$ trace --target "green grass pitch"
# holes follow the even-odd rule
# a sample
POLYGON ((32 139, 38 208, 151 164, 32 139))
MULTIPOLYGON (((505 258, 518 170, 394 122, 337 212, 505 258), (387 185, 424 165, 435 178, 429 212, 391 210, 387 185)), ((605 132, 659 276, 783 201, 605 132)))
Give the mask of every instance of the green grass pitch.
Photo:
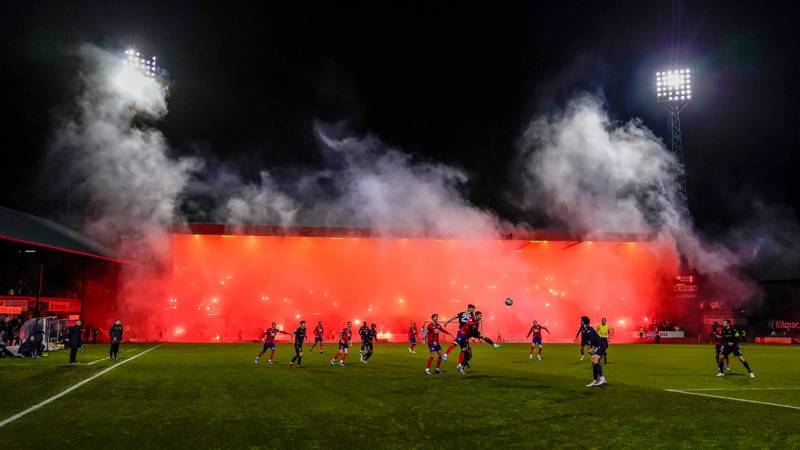
POLYGON ((123 345, 120 362, 104 360, 106 345, 90 345, 78 355, 82 365, 66 367, 67 352, 54 352, 42 360, 0 359, 0 422, 116 364, 122 364, 44 406, 0 428, 5 448, 515 448, 800 448, 800 348, 746 345, 743 349, 758 378, 749 379, 739 361, 732 361, 733 375, 715 378, 712 347, 693 345, 612 345, 605 370, 609 385, 598 388, 585 388, 592 375, 589 361, 578 361, 577 345, 546 345, 543 361, 528 359, 527 344, 509 344, 498 350, 477 344, 472 369, 462 377, 455 372, 453 361, 443 363, 443 376, 424 376, 425 348, 411 355, 403 344, 379 344, 369 365, 360 365, 356 349, 344 368, 329 365, 331 344, 324 355, 306 353, 303 369, 289 369, 288 362, 293 353, 290 345, 279 345, 275 365, 252 364, 260 344, 164 344, 144 354, 153 344, 123 345), (666 389, 722 397, 718 398, 671 392, 666 389))

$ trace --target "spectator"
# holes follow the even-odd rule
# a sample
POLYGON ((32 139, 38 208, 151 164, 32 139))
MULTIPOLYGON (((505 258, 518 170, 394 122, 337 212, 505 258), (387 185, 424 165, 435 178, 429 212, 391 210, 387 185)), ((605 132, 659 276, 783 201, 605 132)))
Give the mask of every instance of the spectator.
POLYGON ((32 356, 35 358, 40 358, 43 350, 44 331, 42 319, 36 319, 33 326, 31 331, 31 335, 33 340, 33 352, 32 356))
POLYGON ((119 349, 122 341, 123 335, 123 325, 122 327, 121 322, 118 318, 110 329, 109 333, 111 344, 109 352, 109 358, 113 360, 117 360, 119 349))
POLYGON ((8 316, 4 316, 0 321, 0 343, 5 344, 7 341, 6 336, 6 332, 9 321, 9 317, 8 316))
POLYGON ((76 365, 77 352, 82 346, 82 339, 81 320, 77 320, 75 324, 69 328, 68 339, 68 345, 70 349, 70 355, 69 359, 70 365, 76 365))
POLYGON ((98 329, 93 327, 92 330, 92 344, 96 344, 97 342, 97 338, 99 333, 98 329))

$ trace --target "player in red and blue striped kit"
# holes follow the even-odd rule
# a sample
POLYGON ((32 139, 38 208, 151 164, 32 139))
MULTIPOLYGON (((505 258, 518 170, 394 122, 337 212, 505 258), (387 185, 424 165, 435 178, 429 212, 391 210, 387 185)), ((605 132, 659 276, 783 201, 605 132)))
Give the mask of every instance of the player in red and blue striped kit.
POLYGON ((339 347, 338 351, 334 357, 330 361, 331 365, 335 365, 338 358, 339 360, 338 364, 344 367, 344 362, 347 357, 352 337, 352 322, 348 321, 345 328, 340 332, 339 347))
POLYGON ((532 325, 526 337, 526 338, 532 335, 531 347, 530 348, 529 359, 533 359, 534 350, 538 344, 538 359, 541 360, 542 358, 542 330, 543 330, 550 334, 549 330, 545 327, 538 324, 537 320, 533 320, 532 325))
POLYGON ((272 364, 276 349, 275 339, 278 334, 284 334, 289 335, 291 334, 278 329, 275 322, 272 322, 271 327, 266 329, 263 336, 264 342, 262 350, 255 359, 254 363, 258 364, 262 355, 268 350, 271 350, 270 355, 268 361, 269 364, 272 364))
POLYGON ((430 355, 426 362, 425 374, 430 375, 430 367, 435 355, 438 355, 435 371, 436 375, 441 373, 440 367, 442 359, 442 349, 439 340, 439 332, 449 335, 452 335, 444 329, 441 324, 438 323, 438 314, 433 314, 431 317, 432 322, 426 326, 426 340, 430 354, 430 355))
POLYGON ((319 350, 320 354, 324 353, 323 348, 323 342, 324 328, 322 322, 323 321, 319 321, 317 326, 313 329, 314 338, 314 342, 311 347, 309 351, 313 351, 315 346, 319 343, 319 350))

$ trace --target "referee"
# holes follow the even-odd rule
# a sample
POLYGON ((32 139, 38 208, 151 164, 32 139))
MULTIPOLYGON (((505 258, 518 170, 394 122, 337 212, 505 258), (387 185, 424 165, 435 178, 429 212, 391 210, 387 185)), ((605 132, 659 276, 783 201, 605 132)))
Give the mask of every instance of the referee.
POLYGON ((603 358, 604 364, 607 364, 607 351, 609 340, 610 335, 613 335, 613 329, 607 325, 607 320, 604 316, 601 320, 601 324, 597 325, 596 330, 602 341, 604 342, 606 350, 603 354, 603 358))

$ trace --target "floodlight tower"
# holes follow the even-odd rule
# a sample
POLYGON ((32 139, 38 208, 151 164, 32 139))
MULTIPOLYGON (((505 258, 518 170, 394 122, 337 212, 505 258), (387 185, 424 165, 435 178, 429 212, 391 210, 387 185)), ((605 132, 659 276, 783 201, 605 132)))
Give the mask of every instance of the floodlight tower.
POLYGON ((663 104, 668 113, 669 128, 671 136, 671 149, 677 158, 683 170, 679 179, 679 194, 688 213, 688 194, 686 182, 680 119, 680 113, 692 98, 692 85, 690 68, 661 71, 656 73, 656 85, 657 101, 663 104))

